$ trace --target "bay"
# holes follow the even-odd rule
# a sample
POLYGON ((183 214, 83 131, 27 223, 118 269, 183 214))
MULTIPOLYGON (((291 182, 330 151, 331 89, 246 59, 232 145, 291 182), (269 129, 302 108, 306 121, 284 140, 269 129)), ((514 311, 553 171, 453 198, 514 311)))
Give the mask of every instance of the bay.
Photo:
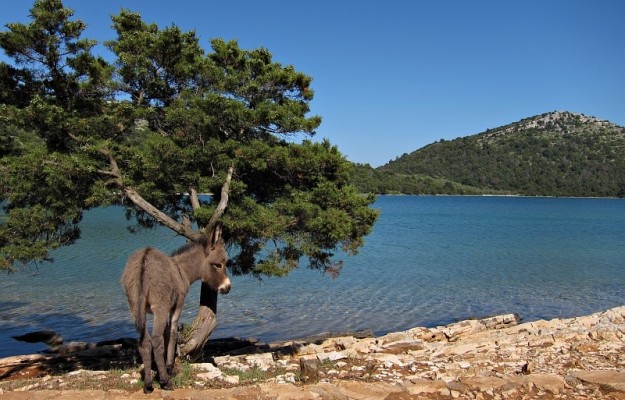
MULTIPOLYGON (((337 280, 302 267, 285 278, 266 278, 261 281, 247 276, 233 277, 233 288, 229 295, 219 297, 218 327, 211 337, 254 337, 263 341, 284 340, 322 333, 369 329, 379 334, 421 326, 436 326, 467 318, 515 312, 525 321, 582 315, 625 304, 625 200, 609 199, 443 196, 379 196, 374 206, 382 211, 380 218, 357 257, 343 257, 345 265, 337 280)), ((56 331, 67 340, 96 341, 128 336, 136 337, 119 279, 127 257, 136 249, 150 245, 169 253, 185 242, 164 227, 131 235, 127 230, 122 208, 110 207, 87 212, 83 225, 83 237, 76 245, 54 251, 55 262, 0 277, 0 357, 43 351, 46 345, 16 342, 11 336, 47 329, 56 331)), ((191 321, 196 312, 200 286, 196 283, 189 294, 182 318, 183 322, 191 321)))

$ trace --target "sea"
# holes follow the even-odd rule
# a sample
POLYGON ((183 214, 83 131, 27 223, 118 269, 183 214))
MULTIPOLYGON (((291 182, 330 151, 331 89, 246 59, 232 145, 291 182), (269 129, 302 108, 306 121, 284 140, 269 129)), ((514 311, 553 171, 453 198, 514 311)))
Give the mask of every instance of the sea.
MULTIPOLYGON (((306 267, 306 261, 287 277, 258 279, 250 276, 234 276, 232 292, 218 298, 218 325, 210 338, 254 338, 264 342, 294 339, 327 333, 370 330, 377 335, 418 326, 434 327, 465 319, 515 312, 525 321, 580 316, 625 304, 625 199, 470 196, 379 196, 373 206, 382 214, 357 256, 338 255, 345 265, 337 279, 306 267)), ((12 337, 40 330, 54 330, 67 341, 98 341, 137 336, 119 280, 127 257, 138 248, 151 245, 169 253, 185 243, 165 227, 130 234, 122 208, 110 207, 87 211, 82 224, 82 238, 74 245, 53 251, 54 262, 0 276, 0 357, 44 351, 48 346, 15 341, 12 337)), ((200 282, 191 287, 182 317, 182 322, 190 322, 197 312, 200 282)))

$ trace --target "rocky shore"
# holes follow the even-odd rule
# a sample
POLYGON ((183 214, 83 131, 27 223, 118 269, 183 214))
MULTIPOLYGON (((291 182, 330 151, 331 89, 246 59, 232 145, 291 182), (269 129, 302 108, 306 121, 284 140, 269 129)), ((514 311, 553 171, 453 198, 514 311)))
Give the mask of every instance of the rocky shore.
MULTIPOLYGON (((15 381, 0 381, 0 399, 138 399, 142 398, 195 399, 399 399, 625 399, 625 306, 582 317, 520 323, 516 315, 511 314, 476 320, 470 320, 433 328, 419 327, 378 337, 361 338, 346 336, 315 340, 286 342, 267 345, 255 344, 214 357, 207 362, 191 364, 188 384, 173 391, 156 390, 151 396, 142 394, 138 369, 118 375, 127 385, 120 388, 108 388, 101 384, 111 372, 79 369, 67 375, 44 374, 40 377, 15 381), (63 384, 79 376, 86 382, 97 382, 79 390, 63 384)), ((0 373, 4 377, 11 375, 5 360, 0 361, 5 367, 0 373)), ((28 369, 22 364, 14 368, 28 369)))

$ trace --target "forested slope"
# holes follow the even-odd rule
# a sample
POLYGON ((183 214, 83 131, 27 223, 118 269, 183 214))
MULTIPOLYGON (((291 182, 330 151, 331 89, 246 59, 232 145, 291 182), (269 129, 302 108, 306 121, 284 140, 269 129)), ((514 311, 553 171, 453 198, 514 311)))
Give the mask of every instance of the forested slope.
MULTIPOLYGON (((361 188, 367 189, 363 182, 367 176, 376 181, 378 189, 386 183, 386 192, 403 192, 402 187, 409 181, 445 182, 447 188, 457 188, 449 193, 496 192, 529 195, 566 196, 625 196, 625 128, 586 115, 567 112, 551 112, 523 120, 478 134, 449 141, 442 140, 403 156, 370 172, 364 165, 357 166, 353 179, 361 188)), ((375 187, 370 181, 368 186, 375 187)), ((421 193, 429 193, 427 189, 421 193)))

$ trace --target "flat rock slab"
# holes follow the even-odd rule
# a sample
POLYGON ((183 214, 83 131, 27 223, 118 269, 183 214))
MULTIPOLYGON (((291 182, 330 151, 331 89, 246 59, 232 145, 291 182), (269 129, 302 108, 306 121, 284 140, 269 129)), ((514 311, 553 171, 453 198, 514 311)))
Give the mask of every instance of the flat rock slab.
POLYGON ((600 385, 603 388, 616 391, 625 392, 625 373, 614 371, 572 371, 568 374, 584 382, 600 385))

